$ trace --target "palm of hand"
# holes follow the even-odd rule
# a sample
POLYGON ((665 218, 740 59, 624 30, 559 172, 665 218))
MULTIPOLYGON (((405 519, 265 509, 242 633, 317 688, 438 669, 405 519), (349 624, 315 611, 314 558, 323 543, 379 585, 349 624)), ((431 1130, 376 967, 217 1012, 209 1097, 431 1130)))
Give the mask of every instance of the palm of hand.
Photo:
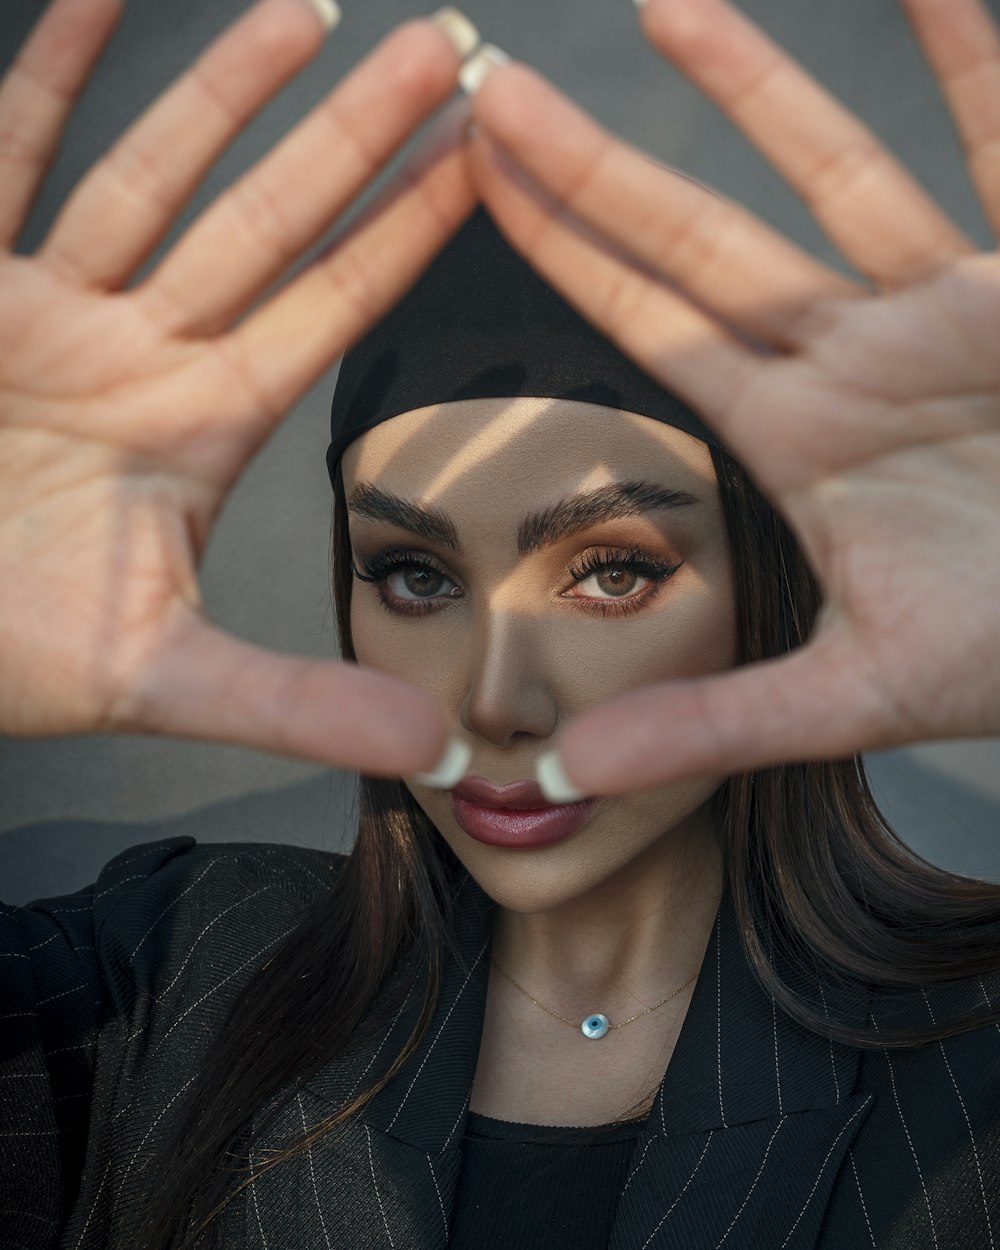
MULTIPOLYGON (((996 685, 994 624, 982 611, 983 602, 1000 601, 1000 560, 982 561, 995 530, 1000 463, 1000 357, 995 346, 1000 317, 1000 257, 963 258, 921 284, 874 298, 834 302, 813 310, 801 327, 800 351, 768 361, 735 403, 727 425, 736 453, 752 465, 759 483, 791 523, 824 589, 826 601, 813 640, 825 652, 824 665, 813 671, 838 689, 815 690, 833 708, 846 696, 867 718, 866 732, 877 738, 891 726, 894 735, 931 736, 947 723, 952 732, 976 732, 981 722, 983 684, 970 701, 968 688, 949 684, 944 654, 996 685), (935 721, 928 724, 927 706, 935 708, 935 721)), ((845 723, 844 752, 859 728, 845 723)), ((1000 689, 993 689, 994 706, 1000 708, 1000 689)))
MULTIPOLYGON (((69 283, 35 260, 9 254, 0 261, 0 339, 9 346, 0 365, 0 443, 7 472, 0 507, 0 525, 18 526, 38 538, 29 548, 0 547, 1 571, 5 583, 19 586, 8 628, 16 635, 30 632, 45 647, 56 715, 49 722, 38 702, 38 679, 33 680, 31 717, 12 722, 14 731, 38 733, 115 725, 124 715, 115 699, 137 685, 139 672, 151 653, 166 646, 163 635, 200 603, 196 566, 225 493, 270 426, 248 372, 214 340, 184 340, 157 326, 135 293, 106 294, 69 283), (65 692, 72 690, 79 705, 68 718, 65 692)), ((3 677, 18 707, 16 665, 3 677)))

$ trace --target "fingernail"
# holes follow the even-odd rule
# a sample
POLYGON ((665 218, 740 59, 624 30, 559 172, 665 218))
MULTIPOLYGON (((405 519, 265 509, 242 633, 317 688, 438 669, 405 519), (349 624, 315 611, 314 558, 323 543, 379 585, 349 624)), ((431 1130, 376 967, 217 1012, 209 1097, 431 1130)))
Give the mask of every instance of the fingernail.
POLYGON ((536 762, 536 778, 544 796, 551 803, 561 803, 576 802, 586 797, 586 793, 578 789, 570 780, 566 774, 557 751, 553 750, 540 756, 536 762))
POLYGON ((342 15, 341 9, 335 0, 305 0, 319 17, 326 30, 331 30, 340 22, 342 15))
POLYGON ((463 64, 458 76, 461 87, 470 96, 475 94, 492 70, 508 62, 511 58, 495 45, 485 44, 463 64))
POLYGON ((431 20, 438 24, 451 41, 460 57, 464 60, 479 46, 481 39, 478 29, 464 14, 454 7, 443 7, 432 15, 431 20))
POLYGON ((438 789, 450 789, 466 774, 471 758, 471 748, 465 743, 453 737, 448 743, 441 759, 432 772, 414 774, 412 780, 419 784, 438 789))

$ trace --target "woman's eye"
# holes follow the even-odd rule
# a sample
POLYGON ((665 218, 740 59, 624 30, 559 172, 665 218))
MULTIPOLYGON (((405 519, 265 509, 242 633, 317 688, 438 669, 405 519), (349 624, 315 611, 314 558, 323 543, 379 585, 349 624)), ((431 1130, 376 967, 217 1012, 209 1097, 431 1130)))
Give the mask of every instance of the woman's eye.
POLYGON ((639 588, 638 583, 645 583, 649 581, 634 569, 624 565, 611 565, 594 573, 577 584, 587 596, 595 598, 606 596, 615 598, 624 597, 632 594, 639 588))
POLYGON ((399 568, 388 575, 384 581, 391 592, 399 598, 432 598, 444 593, 444 586, 450 584, 454 586, 446 576, 437 570, 414 566, 399 568))

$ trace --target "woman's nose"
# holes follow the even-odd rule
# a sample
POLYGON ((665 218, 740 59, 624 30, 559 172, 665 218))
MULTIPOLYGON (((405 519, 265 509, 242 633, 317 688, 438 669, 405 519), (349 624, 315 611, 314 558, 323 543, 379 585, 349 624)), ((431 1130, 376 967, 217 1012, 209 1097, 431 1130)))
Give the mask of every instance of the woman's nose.
POLYGON ((467 731, 500 747, 508 746, 519 734, 545 739, 553 735, 559 720, 556 674, 550 671, 551 661, 540 638, 541 622, 532 623, 511 613, 492 616, 483 626, 472 644, 460 721, 467 731))

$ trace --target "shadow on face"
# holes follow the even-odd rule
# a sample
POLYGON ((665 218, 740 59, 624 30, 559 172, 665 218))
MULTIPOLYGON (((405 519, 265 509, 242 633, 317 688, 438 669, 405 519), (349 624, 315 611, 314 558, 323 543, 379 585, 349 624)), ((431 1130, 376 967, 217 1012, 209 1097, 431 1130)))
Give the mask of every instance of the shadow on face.
MULTIPOLYGON (((736 617, 729 546, 711 455, 706 444, 671 426, 631 413, 573 401, 521 397, 452 402, 402 414, 359 437, 344 454, 343 469, 355 579, 351 601, 351 630, 358 662, 422 686, 442 705, 456 734, 472 747, 470 773, 498 785, 534 778, 534 765, 570 717, 593 705, 645 684, 721 671, 737 663, 736 617)), ((450 794, 411 784, 413 796, 481 886, 502 905, 520 911, 548 910, 648 871, 652 858, 702 852, 712 835, 707 803, 723 778, 701 778, 633 795, 601 799, 587 821, 565 841, 528 849, 488 846, 468 836, 456 819, 450 794)))

